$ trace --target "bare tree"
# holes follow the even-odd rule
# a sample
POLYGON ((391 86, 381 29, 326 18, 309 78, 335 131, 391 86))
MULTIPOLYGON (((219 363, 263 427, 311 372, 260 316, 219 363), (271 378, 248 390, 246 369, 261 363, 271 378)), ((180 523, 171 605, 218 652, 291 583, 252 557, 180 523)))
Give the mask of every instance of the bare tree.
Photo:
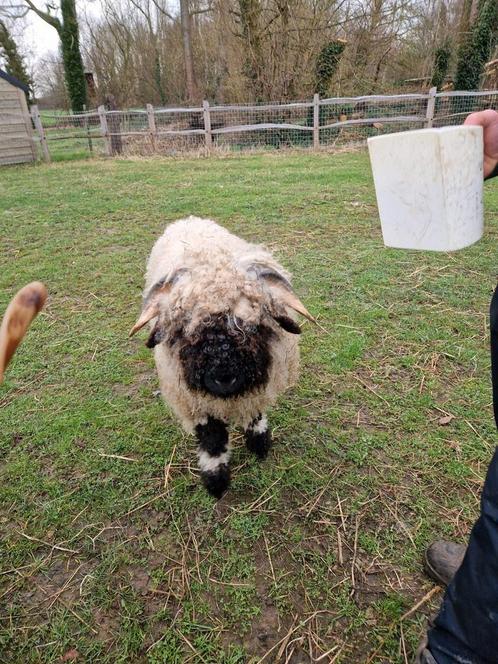
POLYGON ((48 3, 45 11, 36 6, 31 0, 24 0, 28 11, 31 11, 56 30, 60 39, 62 57, 68 94, 73 111, 82 111, 87 101, 86 84, 79 40, 79 28, 75 0, 59 0, 58 8, 48 3), (60 17, 54 13, 54 8, 58 11, 60 17))
MULTIPOLYGON (((472 12, 472 0, 180 0, 177 12, 171 12, 165 0, 102 0, 104 9, 100 17, 87 19, 84 35, 85 55, 94 70, 100 94, 114 94, 118 106, 151 103, 164 104, 188 101, 196 104, 204 97, 219 101, 280 100, 308 97, 316 90, 316 70, 319 54, 326 51, 330 44, 347 42, 341 56, 326 82, 327 94, 364 94, 394 90, 404 85, 429 85, 433 72, 436 51, 445 44, 454 55, 460 32, 462 11, 472 12)), ((450 79, 455 64, 453 54, 448 63, 448 75, 450 79)))
POLYGON ((159 12, 169 18, 172 18, 166 10, 157 2, 152 3, 148 0, 129 0, 133 7, 137 9, 144 18, 148 33, 148 44, 153 53, 153 75, 154 83, 162 105, 166 104, 166 96, 163 84, 162 69, 163 68, 159 46, 159 12))
MULTIPOLYGON (((194 16, 212 11, 212 5, 210 4, 202 8, 192 8, 192 0, 180 0, 180 18, 186 83, 187 100, 190 102, 198 101, 199 96, 198 87, 194 65, 193 50, 193 29, 192 25, 194 16)), ((173 19, 170 13, 165 9, 163 5, 159 4, 159 0, 154 0, 158 8, 169 18, 173 19)))
POLYGON ((192 102, 196 100, 198 95, 197 86, 193 62, 192 51, 192 18, 189 6, 189 0, 180 0, 180 10, 184 58, 186 79, 188 101, 192 102))

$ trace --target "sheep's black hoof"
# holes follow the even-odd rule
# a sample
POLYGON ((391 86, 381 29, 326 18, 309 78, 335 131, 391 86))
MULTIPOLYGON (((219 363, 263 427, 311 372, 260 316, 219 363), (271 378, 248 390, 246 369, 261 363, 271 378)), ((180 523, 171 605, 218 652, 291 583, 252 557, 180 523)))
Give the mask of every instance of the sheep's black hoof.
POLYGON ((218 499, 220 499, 230 486, 230 470, 227 464, 222 464, 214 471, 210 471, 202 472, 201 475, 203 483, 209 494, 218 499))
POLYGON ((271 431, 267 430, 261 433, 256 433, 250 429, 245 432, 245 439, 248 450, 252 452, 261 460, 263 460, 267 457, 272 444, 271 431))

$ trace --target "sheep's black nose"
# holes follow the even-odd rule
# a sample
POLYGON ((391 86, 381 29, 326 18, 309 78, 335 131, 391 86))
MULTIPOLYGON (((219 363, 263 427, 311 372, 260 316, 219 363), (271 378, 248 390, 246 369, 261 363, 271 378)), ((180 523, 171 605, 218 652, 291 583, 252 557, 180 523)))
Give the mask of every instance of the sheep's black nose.
POLYGON ((214 381, 219 388, 223 391, 228 391, 232 389, 235 385, 237 381, 237 377, 225 376, 221 378, 215 378, 214 381))
POLYGON ((205 376, 204 381, 206 389, 212 394, 223 398, 233 396, 240 391, 241 386, 243 383, 243 377, 242 372, 235 374, 232 372, 227 373, 225 372, 212 371, 207 373, 205 376))

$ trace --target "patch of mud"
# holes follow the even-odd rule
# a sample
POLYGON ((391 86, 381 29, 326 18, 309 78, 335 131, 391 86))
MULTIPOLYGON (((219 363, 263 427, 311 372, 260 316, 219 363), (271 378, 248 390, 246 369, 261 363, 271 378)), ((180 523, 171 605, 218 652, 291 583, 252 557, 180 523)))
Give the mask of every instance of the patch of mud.
POLYGON ((27 613, 39 612, 43 613, 60 600, 70 606, 77 603, 81 597, 80 588, 86 576, 90 575, 95 566, 93 562, 79 563, 75 560, 53 559, 47 568, 30 576, 26 575, 24 582, 17 590, 10 595, 10 600, 15 600, 16 604, 21 605, 27 613))
POLYGON ((97 630, 96 639, 102 642, 115 641, 118 636, 120 623, 119 617, 119 613, 115 614, 111 614, 101 609, 95 609, 93 613, 94 625, 97 630))

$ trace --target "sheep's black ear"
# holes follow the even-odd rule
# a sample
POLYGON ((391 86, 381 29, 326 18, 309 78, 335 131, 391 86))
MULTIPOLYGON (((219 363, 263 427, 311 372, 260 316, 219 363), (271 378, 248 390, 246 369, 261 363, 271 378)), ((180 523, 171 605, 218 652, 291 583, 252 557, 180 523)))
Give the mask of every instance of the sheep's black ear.
POLYGON ((276 316, 275 315, 274 319, 279 325, 283 329, 288 332, 292 334, 301 334, 301 329, 299 324, 289 317, 284 315, 276 316))
POLYGON ((164 329, 163 331, 157 323, 151 333, 146 343, 146 347, 151 349, 163 341, 164 337, 164 329))
POLYGON ((265 283, 272 292, 272 296, 277 303, 281 306, 289 307, 298 313, 302 315, 312 322, 316 323, 315 319, 307 310, 294 292, 290 283, 286 277, 273 268, 260 263, 253 263, 249 266, 248 271, 252 271, 256 273, 259 279, 265 283))

